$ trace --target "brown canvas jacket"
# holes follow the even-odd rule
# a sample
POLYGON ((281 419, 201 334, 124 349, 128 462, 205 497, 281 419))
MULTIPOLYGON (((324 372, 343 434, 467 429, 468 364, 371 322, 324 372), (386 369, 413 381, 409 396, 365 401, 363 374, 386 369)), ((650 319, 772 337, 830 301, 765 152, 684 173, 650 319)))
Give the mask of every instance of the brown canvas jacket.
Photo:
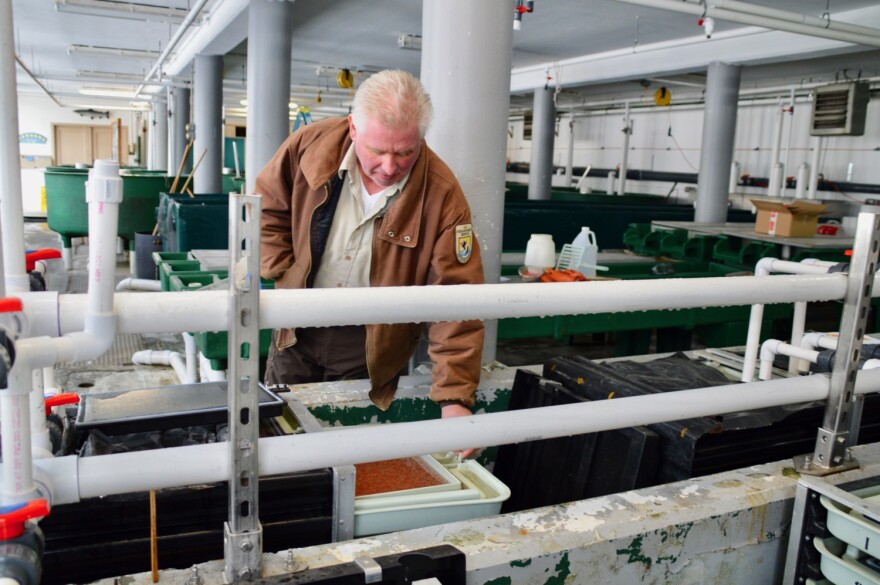
MULTIPOLYGON (((310 124, 291 135, 256 179, 256 192, 262 196, 261 276, 275 280, 276 288, 305 288, 320 259, 311 257, 317 244, 329 233, 329 223, 322 213, 330 196, 331 184, 351 143, 346 118, 335 118, 310 124)), ((405 187, 390 207, 376 218, 372 247, 371 286, 482 284, 484 279, 479 247, 474 237, 471 258, 463 264, 456 257, 456 226, 471 224, 470 210, 463 193, 451 170, 422 141, 420 154, 405 187)), ((471 407, 479 376, 484 331, 482 321, 428 323, 429 353, 433 363, 431 399, 435 401, 458 400, 471 407)), ((425 324, 367 325, 366 357, 372 386, 370 397, 377 406, 387 410, 394 396, 400 371, 406 366, 425 324)), ((295 338, 292 330, 284 330, 277 335, 278 350, 294 345, 295 338)))

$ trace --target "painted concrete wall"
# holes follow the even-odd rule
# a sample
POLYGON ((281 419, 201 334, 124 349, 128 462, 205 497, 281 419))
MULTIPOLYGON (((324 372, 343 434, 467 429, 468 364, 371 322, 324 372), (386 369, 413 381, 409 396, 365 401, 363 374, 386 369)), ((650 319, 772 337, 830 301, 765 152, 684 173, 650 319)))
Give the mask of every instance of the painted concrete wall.
MULTIPOLYGON (((54 153, 54 139, 53 124, 87 125, 86 126, 109 124, 109 120, 105 118, 88 118, 75 113, 72 108, 61 108, 48 97, 31 95, 18 95, 19 136, 31 133, 46 137, 46 143, 40 144, 25 141, 19 144, 21 155, 27 157, 37 157, 38 164, 46 161, 45 157, 52 157, 54 153)), ((38 168, 22 168, 22 191, 23 210, 26 215, 45 215, 41 207, 41 191, 44 185, 42 170, 38 168)), ((130 134, 126 139, 128 143, 136 142, 140 114, 135 112, 110 110, 110 119, 120 118, 130 134)))
MULTIPOLYGON (((703 111, 696 107, 692 109, 671 110, 667 108, 633 109, 634 130, 630 140, 630 151, 628 165, 630 169, 693 173, 699 168, 703 111)), ((860 137, 826 137, 820 170, 828 180, 880 184, 880 100, 874 99, 869 103, 865 135, 860 137)), ((741 164, 741 173, 767 178, 770 173, 776 107, 772 104, 762 105, 741 105, 738 116, 734 158, 741 164)), ((623 142, 623 112, 612 112, 576 119, 574 134, 574 167, 590 165, 596 168, 615 168, 621 161, 623 142)), ((816 139, 809 135, 812 104, 805 101, 798 101, 793 116, 786 115, 780 158, 786 165, 786 176, 796 176, 798 167, 804 162, 810 163, 816 139)), ((523 141, 523 121, 514 119, 508 124, 512 134, 508 146, 508 159, 512 162, 526 162, 530 161, 531 141, 523 141)), ((554 165, 565 167, 568 155, 569 129, 566 118, 559 120, 554 152, 554 165)), ((667 195, 672 183, 649 183, 629 181, 627 191, 667 195)), ((588 178, 587 185, 594 190, 605 190, 605 178, 588 178)), ((848 200, 845 196, 819 191, 819 198, 848 200)), ((743 193, 766 195, 766 189, 742 188, 743 193)), ((672 196, 687 198, 682 184, 672 196)), ((562 174, 554 177, 554 186, 564 185, 562 174)), ((526 182, 521 175, 509 175, 510 179, 526 182)), ((860 201, 874 196, 856 195, 860 201)), ((785 195, 793 197, 795 192, 791 188, 785 195)))

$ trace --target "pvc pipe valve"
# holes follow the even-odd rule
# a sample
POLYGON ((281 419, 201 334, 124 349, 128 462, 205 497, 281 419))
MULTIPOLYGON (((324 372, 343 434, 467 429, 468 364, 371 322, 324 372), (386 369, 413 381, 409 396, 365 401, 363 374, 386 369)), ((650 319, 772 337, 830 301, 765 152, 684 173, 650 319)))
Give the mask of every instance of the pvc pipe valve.
POLYGON ((46 516, 50 513, 47 501, 44 499, 37 499, 22 505, 11 506, 0 509, 0 540, 8 540, 17 538, 23 534, 25 523, 29 520, 46 516))

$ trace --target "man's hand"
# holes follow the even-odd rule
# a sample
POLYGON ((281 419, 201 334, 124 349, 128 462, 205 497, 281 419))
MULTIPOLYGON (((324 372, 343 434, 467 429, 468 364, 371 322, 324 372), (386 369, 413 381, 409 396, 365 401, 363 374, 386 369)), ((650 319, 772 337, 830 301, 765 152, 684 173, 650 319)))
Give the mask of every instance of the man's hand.
MULTIPOLYGON (((457 404, 451 404, 441 408, 441 417, 443 419, 460 417, 472 415, 471 411, 465 406, 457 404)), ((475 451, 475 449, 468 449, 458 452, 463 460, 471 456, 475 451)))

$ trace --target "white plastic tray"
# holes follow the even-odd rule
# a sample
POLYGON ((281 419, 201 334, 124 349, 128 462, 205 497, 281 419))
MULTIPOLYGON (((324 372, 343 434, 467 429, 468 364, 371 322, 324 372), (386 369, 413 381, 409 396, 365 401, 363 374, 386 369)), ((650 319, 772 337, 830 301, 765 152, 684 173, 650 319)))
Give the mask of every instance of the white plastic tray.
POLYGON ((358 503, 370 500, 386 500, 409 495, 451 491, 457 491, 461 489, 461 482, 458 477, 451 473, 440 463, 433 457, 429 455, 423 455, 415 458, 421 460, 422 464, 436 474, 443 481, 440 484, 416 488, 358 496, 355 497, 355 504, 357 508, 358 503))
POLYGON ((855 560, 842 555, 846 547, 846 543, 834 538, 822 539, 817 536, 814 540, 814 545, 821 556, 820 568, 824 577, 834 585, 880 585, 880 574, 855 560))
MULTIPOLYGON (((880 558, 880 524, 867 519, 860 513, 826 496, 821 496, 820 502, 828 510, 827 525, 829 530, 834 536, 848 544, 852 545, 876 558, 880 558)), ((875 504, 880 498, 880 486, 871 486, 873 487, 852 491, 853 495, 875 504)))
POLYGON ((482 517, 499 513, 502 502, 510 498, 510 489, 475 461, 468 460, 449 470, 458 477, 464 487, 463 491, 476 493, 478 497, 456 501, 442 500, 445 493, 435 501, 425 501, 417 503, 403 501, 389 502, 389 507, 381 508, 355 510, 354 537, 378 534, 482 517))

